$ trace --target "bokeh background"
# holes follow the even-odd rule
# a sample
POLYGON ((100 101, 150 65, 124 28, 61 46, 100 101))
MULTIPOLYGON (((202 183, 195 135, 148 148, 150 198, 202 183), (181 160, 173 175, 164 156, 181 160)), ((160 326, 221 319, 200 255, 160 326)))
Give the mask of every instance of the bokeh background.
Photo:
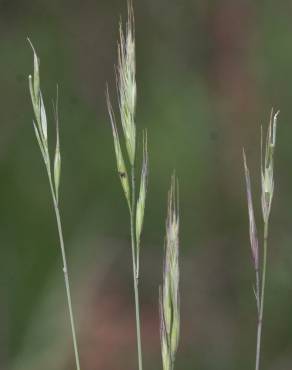
MULTIPOLYGON (((292 81, 292 5, 290 1, 248 1, 134 0, 136 24, 138 99, 137 120, 140 143, 142 129, 147 128, 149 137, 150 175, 141 261, 141 314, 145 369, 161 369, 158 309, 158 287, 161 282, 166 200, 171 174, 174 168, 180 180, 181 232, 181 341, 176 363, 176 369, 227 370, 253 368, 255 352, 256 308, 252 288, 254 278, 249 243, 247 209, 242 160, 242 146, 246 148, 251 173, 258 228, 261 236, 262 224, 260 205, 260 125, 267 126, 271 108, 280 109, 277 144, 274 200, 271 221, 263 345, 263 367, 267 370, 289 370, 292 365, 292 171, 291 121, 292 81)), ((27 77, 32 71, 32 52, 26 40, 29 35, 41 59, 41 82, 49 118, 49 139, 53 149, 55 134, 51 106, 58 81, 60 92, 60 109, 62 164, 61 205, 70 271, 74 306, 78 327, 82 369, 137 369, 128 213, 117 175, 111 131, 105 103, 106 81, 115 99, 114 66, 117 60, 118 21, 126 16, 126 0, 0 0, 0 174, 0 368, 4 370, 65 370, 74 368, 74 364, 56 226, 46 175, 32 127, 32 111, 29 97, 27 77)))

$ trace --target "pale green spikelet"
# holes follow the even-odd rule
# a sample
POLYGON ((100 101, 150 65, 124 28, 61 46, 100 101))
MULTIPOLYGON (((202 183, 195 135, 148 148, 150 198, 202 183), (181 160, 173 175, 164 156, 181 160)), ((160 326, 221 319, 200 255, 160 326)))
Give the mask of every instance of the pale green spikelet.
POLYGON ((180 329, 180 309, 179 286, 179 224, 178 201, 178 194, 175 176, 173 176, 169 193, 168 202, 168 212, 166 224, 166 230, 165 251, 164 264, 163 285, 160 291, 160 302, 161 344, 163 367, 164 370, 172 370, 173 368, 179 341, 180 329))
POLYGON ((130 207, 130 189, 127 171, 120 144, 119 137, 116 125, 114 113, 111 104, 109 96, 108 89, 107 88, 106 94, 108 110, 110 118, 112 129, 114 141, 114 145, 116 157, 118 174, 120 178, 123 190, 129 207, 130 207))
POLYGON ((34 75, 33 84, 31 88, 30 87, 31 93, 33 90, 33 95, 35 99, 37 99, 39 94, 40 89, 40 85, 39 68, 39 60, 34 48, 34 47, 29 38, 27 39, 33 51, 34 57, 34 75))
POLYGON ((39 133, 38 129, 34 121, 33 120, 33 125, 35 133, 37 140, 38 143, 41 151, 41 153, 45 163, 47 162, 47 156, 46 151, 44 147, 41 139, 39 133))
POLYGON ((245 151, 243 149, 243 156, 246 185, 247 199, 248 207, 249 221, 249 225, 250 241, 253 261, 256 272, 259 268, 259 249, 258 244, 257 231, 254 214, 252 197, 251 186, 250 175, 249 170, 247 166, 245 151))
POLYGON ((125 141, 130 163, 133 166, 135 159, 136 135, 135 117, 136 103, 136 72, 135 51, 134 28, 134 21, 132 3, 128 2, 128 20, 126 28, 126 35, 124 35, 122 28, 122 24, 120 24, 120 40, 118 48, 118 55, 117 80, 119 99, 120 112, 125 141))
POLYGON ((137 266, 139 260, 140 242, 143 225, 145 208, 146 195, 147 191, 148 166, 148 159, 147 136, 147 132, 145 131, 143 138, 143 159, 141 175, 140 186, 139 197, 137 202, 136 215, 136 231, 137 253, 137 266))
POLYGON ((58 87, 57 85, 57 90, 56 103, 54 106, 54 111, 56 127, 56 144, 54 160, 54 179, 56 198, 58 204, 59 198, 59 190, 61 171, 61 158, 60 149, 59 128, 59 124, 58 103, 58 87))
MULTIPOLYGON (((270 121, 267 133, 266 140, 265 153, 264 160, 261 160, 261 167, 262 189, 262 208, 263 218, 265 222, 268 220, 270 213, 273 196, 274 190, 274 155, 276 140, 277 119, 279 114, 279 111, 274 114, 272 109, 270 121)), ((262 147, 262 130, 261 133, 261 154, 263 150, 262 147)))
POLYGON ((50 182, 53 181, 54 185, 52 189, 54 198, 55 198, 57 204, 59 197, 59 187, 61 171, 61 157, 60 150, 59 129, 58 106, 58 89, 57 94, 56 105, 53 105, 56 124, 56 145, 54 158, 53 179, 51 173, 52 172, 50 155, 48 147, 47 119, 45 107, 40 87, 40 78, 39 59, 33 46, 30 40, 28 39, 30 45, 33 51, 34 61, 34 69, 33 78, 29 74, 29 87, 33 109, 35 117, 35 121, 33 121, 33 125, 36 137, 46 168, 50 182))
POLYGON ((42 130, 43 135, 46 143, 47 143, 47 121, 45 108, 41 91, 40 92, 39 96, 40 112, 40 122, 42 130))
POLYGON ((47 120, 46 115, 45 108, 40 87, 40 79, 39 60, 34 48, 30 40, 28 38, 28 42, 29 42, 33 51, 34 59, 34 74, 33 80, 31 75, 29 75, 29 86, 32 103, 36 121, 38 132, 39 130, 39 135, 42 141, 46 153, 47 151, 47 120))

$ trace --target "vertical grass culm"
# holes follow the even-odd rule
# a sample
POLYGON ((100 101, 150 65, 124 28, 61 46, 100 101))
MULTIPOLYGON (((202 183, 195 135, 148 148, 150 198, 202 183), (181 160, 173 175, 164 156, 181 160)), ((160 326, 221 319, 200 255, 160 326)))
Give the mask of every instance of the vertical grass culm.
POLYGON ((263 156, 263 135, 261 129, 261 200, 263 220, 263 254, 261 267, 259 260, 259 246, 256 225, 253 208, 250 176, 245 154, 243 149, 243 158, 246 184, 249 221, 249 228, 252 256, 256 277, 256 281, 254 291, 257 307, 257 332, 256 353, 255 370, 259 370, 260 368, 261 345, 265 291, 267 259, 269 220, 274 190, 274 156, 276 140, 276 136, 277 120, 279 112, 274 115, 272 110, 270 118, 270 121, 266 137, 265 152, 264 159, 263 156))
POLYGON ((116 76, 120 114, 120 118, 124 137, 124 142, 127 154, 127 161, 124 160, 115 118, 110 100, 108 89, 106 93, 108 109, 112 128, 117 165, 117 170, 126 199, 129 211, 131 240, 132 261, 134 292, 136 324, 137 345, 138 359, 138 369, 142 370, 142 355, 139 300, 139 278, 140 252, 141 246, 140 242, 144 218, 144 213, 147 189, 148 167, 147 133, 143 133, 143 157, 141 173, 140 188, 138 199, 136 197, 136 181, 135 177, 136 165, 136 126, 135 121, 136 99, 136 73, 134 27, 134 18, 132 2, 128 0, 128 18, 125 35, 120 23, 120 38, 118 48, 118 63, 116 76), (127 167, 129 168, 130 176, 129 178, 127 167))
POLYGON ((63 235, 61 219, 59 207, 59 189, 61 170, 61 159, 60 150, 59 129, 58 106, 58 87, 57 92, 56 102, 53 106, 56 125, 56 143, 54 159, 53 172, 48 145, 47 124, 47 120, 45 108, 40 86, 39 60, 34 48, 29 39, 28 40, 33 50, 34 62, 34 76, 29 75, 29 86, 31 98, 35 119, 33 125, 38 144, 43 158, 47 173, 52 197, 53 203, 57 224, 60 245, 63 264, 63 269, 68 306, 72 335, 76 365, 76 369, 80 370, 80 366, 77 341, 72 305, 69 279, 67 263, 63 235))
POLYGON ((171 181, 171 185, 168 197, 168 205, 166 225, 166 233, 164 258, 163 281, 162 287, 160 287, 160 324, 161 346, 163 370, 173 370, 175 358, 179 342, 180 324, 180 306, 179 283, 179 205, 178 188, 174 174, 171 181))

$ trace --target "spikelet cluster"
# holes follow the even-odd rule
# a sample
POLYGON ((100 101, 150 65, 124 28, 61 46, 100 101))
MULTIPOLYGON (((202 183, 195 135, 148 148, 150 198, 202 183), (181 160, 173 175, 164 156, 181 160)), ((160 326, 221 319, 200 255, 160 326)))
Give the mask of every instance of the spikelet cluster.
POLYGON ((148 160, 147 133, 143 132, 143 157, 141 173, 140 187, 138 199, 135 198, 134 182, 135 170, 134 168, 136 156, 136 128, 135 121, 136 99, 136 76, 134 25, 133 7, 130 0, 128 3, 128 17, 125 35, 121 23, 119 32, 120 38, 118 46, 118 62, 116 78, 117 78, 118 99, 119 103, 119 113, 127 155, 126 161, 124 158, 116 122, 115 116, 110 99, 108 90, 107 88, 106 95, 107 103, 113 135, 117 166, 117 170, 130 212, 135 218, 135 268, 137 278, 139 273, 139 264, 140 242, 143 225, 147 189, 148 169, 148 160), (130 171, 126 168, 130 166, 130 171))
POLYGON ((134 20, 132 4, 130 1, 128 4, 128 20, 126 30, 126 35, 124 35, 121 22, 120 25, 120 42, 118 48, 118 55, 117 80, 119 95, 119 102, 122 126, 129 158, 131 165, 133 165, 135 160, 136 134, 135 120, 136 100, 136 79, 135 42, 134 20))
MULTIPOLYGON (((277 118, 278 120, 279 111, 274 114, 272 110, 270 118, 270 121, 266 137, 265 153, 264 160, 261 160, 261 168, 262 190, 262 195, 261 199, 262 203, 262 211, 264 222, 267 222, 269 218, 273 196, 274 190, 274 155, 276 140, 277 118)), ((262 143, 261 145, 261 154, 262 152, 262 143)), ((262 142, 262 136, 261 138, 261 144, 262 142)))
POLYGON ((172 370, 173 368, 179 341, 180 327, 180 307, 179 284, 179 222, 178 195, 176 181, 174 175, 172 178, 168 199, 168 209, 166 225, 165 253, 164 260, 163 286, 160 290, 160 303, 161 345, 163 368, 165 370, 172 370))
MULTIPOLYGON (((29 74, 29 86, 31 99, 35 118, 33 125, 38 144, 47 170, 50 182, 51 182, 51 171, 50 156, 48 146, 47 119, 45 107, 40 87, 40 73, 39 60, 32 43, 28 40, 33 50, 34 64, 34 70, 33 77, 29 74)), ((52 188, 54 197, 57 203, 59 198, 59 189, 61 170, 61 160, 60 149, 59 130, 58 107, 58 88, 56 102, 54 106, 54 113, 56 124, 56 143, 54 159, 54 168, 53 172, 54 184, 52 188)))
MULTIPOLYGON (((262 192, 261 199, 262 211, 263 219, 265 224, 268 222, 270 213, 274 190, 274 157, 276 138, 277 120, 279 113, 273 114, 273 110, 271 113, 269 125, 267 133, 264 159, 261 158, 261 188, 262 192)), ((243 151, 243 157, 246 185, 249 220, 249 225, 250 241, 254 265, 256 272, 259 268, 259 248, 258 244, 257 231, 254 214, 252 196, 250 175, 244 150, 243 151)), ((262 131, 261 134, 261 157, 263 157, 262 138, 262 131)))

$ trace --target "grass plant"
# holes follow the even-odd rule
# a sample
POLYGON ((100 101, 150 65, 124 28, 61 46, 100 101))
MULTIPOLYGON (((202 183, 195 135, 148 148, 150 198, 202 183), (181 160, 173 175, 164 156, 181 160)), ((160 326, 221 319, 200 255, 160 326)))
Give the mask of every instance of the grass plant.
POLYGON ((249 226, 250 240, 253 263, 255 271, 256 281, 254 291, 257 308, 257 334, 256 351, 255 370, 260 370, 261 347, 263 318, 265 293, 268 243, 270 211, 274 192, 274 156, 276 141, 277 120, 279 112, 274 114, 272 110, 270 118, 270 121, 266 137, 265 152, 263 159, 263 135, 261 129, 261 201, 263 221, 263 255, 261 263, 259 257, 259 245, 253 207, 250 175, 244 150, 243 151, 243 157, 246 185, 249 220, 249 226))
MULTIPOLYGON (((147 131, 143 132, 142 146, 143 158, 139 169, 140 175, 140 186, 138 192, 136 188, 137 156, 137 131, 135 118, 137 94, 136 79, 135 38, 134 16, 132 2, 128 0, 128 16, 125 31, 121 22, 119 28, 118 61, 116 72, 116 77, 120 124, 122 133, 122 141, 107 87, 106 94, 107 105, 112 129, 118 176, 121 182, 129 213, 134 297, 136 326, 138 369, 143 370, 139 292, 141 237, 143 228, 149 168, 147 137, 147 131)), ((253 204, 250 174, 248 167, 245 153, 243 148, 243 158, 247 197, 250 241, 255 278, 254 294, 256 299, 257 315, 257 332, 255 370, 260 370, 261 346, 266 279, 269 226, 270 214, 274 191, 274 155, 276 143, 276 134, 278 114, 272 111, 266 137, 264 155, 263 151, 263 135, 261 130, 261 203, 263 222, 263 251, 261 257, 253 204)), ((173 370, 180 337, 180 299, 179 282, 180 278, 179 259, 179 205, 178 182, 173 174, 169 191, 166 224, 166 232, 164 250, 163 281, 159 291, 160 331, 163 370, 173 370)), ((54 115, 56 126, 56 141, 54 157, 52 160, 49 150, 46 109, 40 87, 40 76, 39 59, 31 42, 29 41, 33 51, 34 67, 33 76, 29 75, 29 86, 34 116, 33 125, 35 134, 46 169, 56 219, 63 266, 64 278, 76 365, 76 369, 80 370, 80 365, 76 332, 73 313, 68 269, 59 204, 59 191, 61 171, 61 161, 59 131, 58 102, 58 87, 56 101, 53 105, 54 115)))
POLYGON ((48 177, 49 183, 56 219, 63 265, 63 270, 68 306, 73 343, 76 365, 76 369, 80 370, 80 365, 78 349, 76 332, 73 313, 70 288, 68 268, 64 242, 61 218, 59 204, 59 190, 61 170, 61 159, 60 148, 59 129, 58 106, 58 86, 57 89, 57 93, 56 102, 53 104, 56 127, 56 142, 54 158, 54 164, 52 165, 49 151, 47 127, 47 119, 45 107, 40 87, 40 79, 39 60, 34 48, 29 39, 28 40, 33 50, 34 64, 34 70, 33 77, 29 74, 29 86, 31 99, 35 118, 33 121, 34 132, 42 155, 48 177))
POLYGON ((112 128, 117 165, 117 170, 129 209, 132 261, 135 308, 138 361, 138 366, 139 370, 143 369, 142 358, 139 295, 139 274, 141 241, 141 235, 143 226, 145 205, 147 189, 148 167, 147 133, 143 133, 143 158, 141 172, 140 188, 138 198, 136 196, 136 125, 135 121, 136 99, 136 80, 135 43, 134 18, 132 3, 128 1, 128 17, 125 34, 123 31, 122 25, 120 22, 120 38, 118 46, 118 64, 116 72, 120 119, 121 123, 127 156, 125 161, 121 146, 114 112, 110 101, 108 89, 106 93, 108 109, 112 128))

